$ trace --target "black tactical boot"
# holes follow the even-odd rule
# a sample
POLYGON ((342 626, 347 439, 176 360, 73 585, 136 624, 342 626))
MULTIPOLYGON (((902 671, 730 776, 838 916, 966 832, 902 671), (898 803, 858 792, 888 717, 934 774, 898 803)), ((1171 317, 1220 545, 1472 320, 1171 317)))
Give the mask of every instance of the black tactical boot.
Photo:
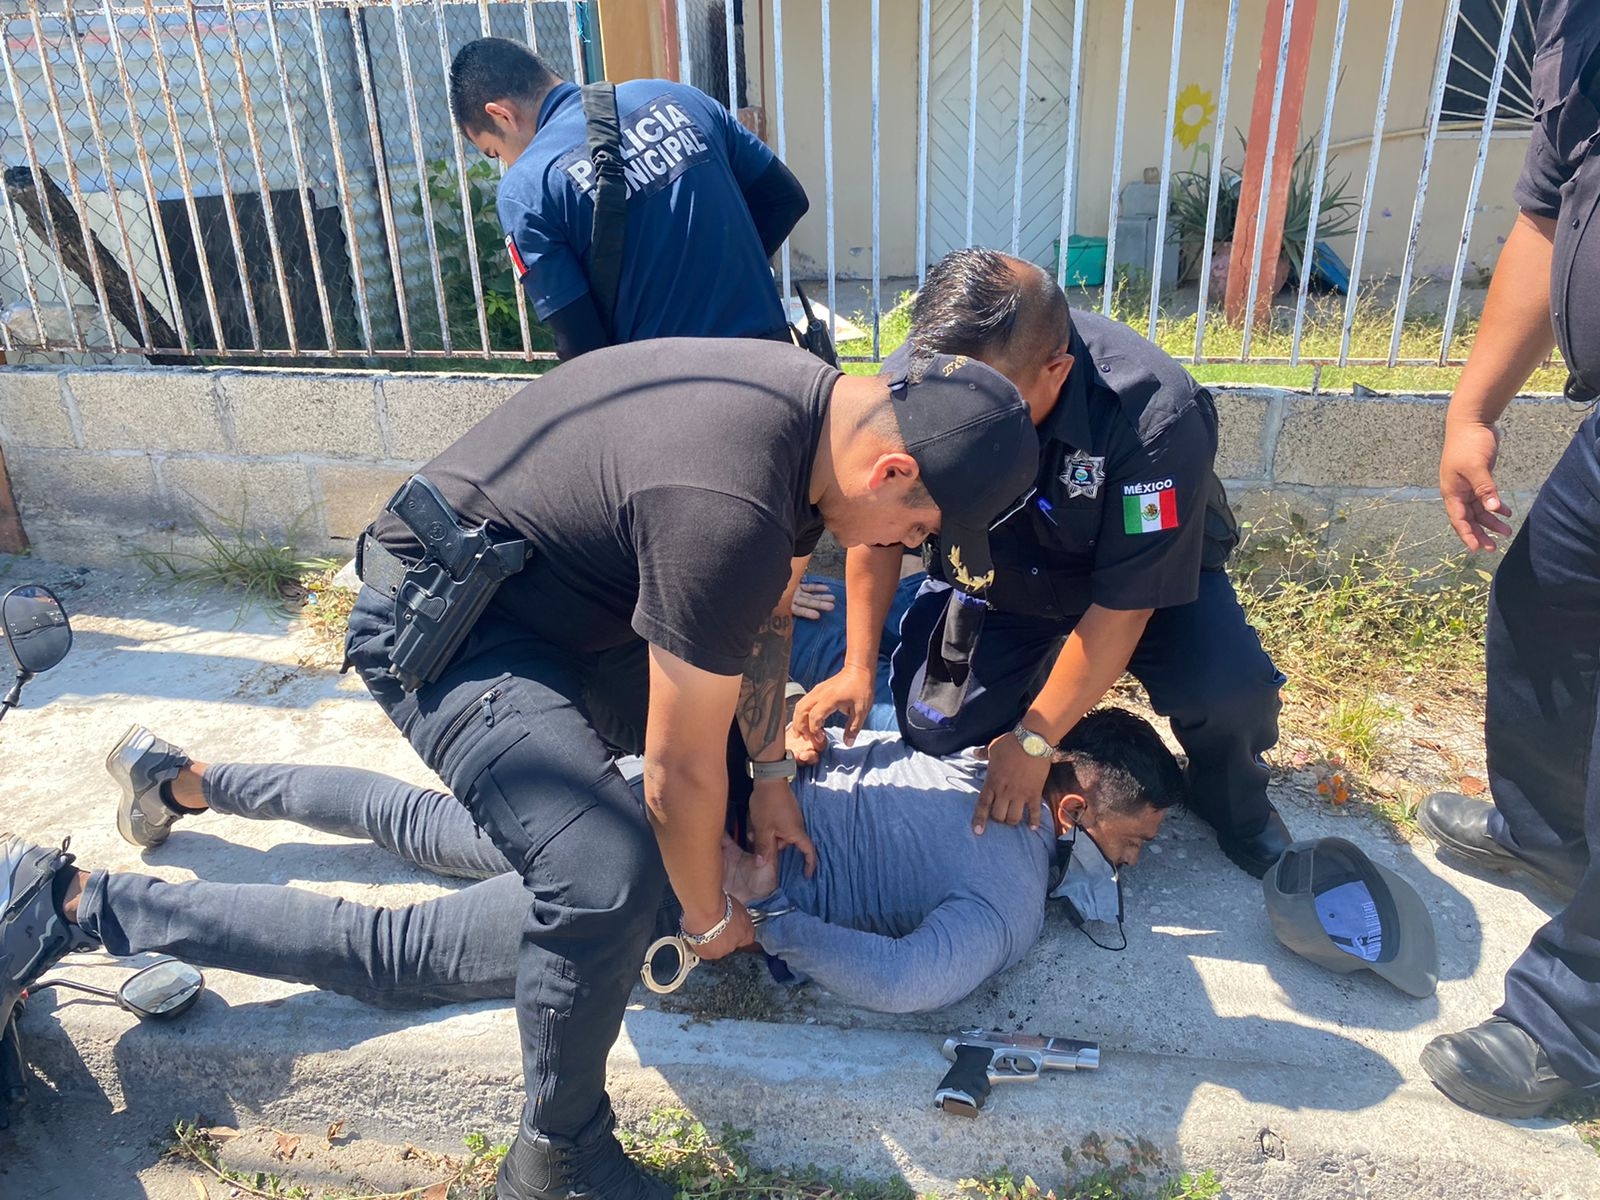
POLYGON ((161 844, 168 838, 171 826, 182 814, 166 803, 161 794, 163 784, 169 783, 191 760, 181 749, 157 737, 142 726, 134 725, 106 758, 107 770, 123 790, 117 813, 117 827, 124 839, 134 845, 147 848, 161 844))
POLYGON ((1262 878, 1276 863, 1293 839, 1277 810, 1271 810, 1263 829, 1247 838, 1218 833, 1219 846, 1233 863, 1255 878, 1262 878))
POLYGON ((603 1098, 599 1112, 574 1139, 542 1134, 530 1138, 523 1130, 513 1143, 497 1174, 497 1196, 502 1200, 672 1200, 673 1192, 665 1183, 649 1175, 629 1159, 614 1136, 615 1120, 608 1098, 603 1098))
POLYGON ((1524 859, 1494 839, 1489 830, 1489 819, 1494 807, 1490 802, 1451 792, 1438 792, 1427 797, 1417 809, 1418 825, 1435 846, 1479 867, 1499 872, 1529 874, 1553 895, 1562 900, 1571 900, 1576 882, 1559 878, 1535 863, 1524 859))
POLYGON ((1534 1118, 1544 1113, 1551 1105, 1579 1089, 1554 1072, 1542 1047, 1525 1031, 1503 1018, 1495 1017, 1471 1029, 1436 1037, 1421 1051, 1421 1063, 1441 1093, 1462 1107, 1490 1116, 1511 1119, 1534 1118))

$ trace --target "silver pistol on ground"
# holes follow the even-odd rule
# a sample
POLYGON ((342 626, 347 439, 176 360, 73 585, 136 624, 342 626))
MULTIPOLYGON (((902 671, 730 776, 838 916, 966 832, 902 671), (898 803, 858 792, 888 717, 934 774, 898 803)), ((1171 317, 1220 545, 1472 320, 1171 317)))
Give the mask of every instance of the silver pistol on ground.
POLYGON ((1036 1081, 1045 1070, 1097 1070, 1099 1066, 1099 1044, 1061 1037, 1026 1034, 1010 1034, 970 1027, 945 1040, 941 1053, 953 1063, 935 1090, 934 1105, 945 1112, 975 1118, 985 1104, 994 1083, 1036 1081))

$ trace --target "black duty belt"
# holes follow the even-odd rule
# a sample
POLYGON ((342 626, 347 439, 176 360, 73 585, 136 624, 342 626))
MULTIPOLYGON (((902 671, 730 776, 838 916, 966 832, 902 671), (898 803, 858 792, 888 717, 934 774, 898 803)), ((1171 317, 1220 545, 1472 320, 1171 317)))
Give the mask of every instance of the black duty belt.
POLYGON ((355 559, 355 571, 363 583, 391 599, 395 598, 412 564, 388 551, 376 537, 369 526, 358 538, 355 559))

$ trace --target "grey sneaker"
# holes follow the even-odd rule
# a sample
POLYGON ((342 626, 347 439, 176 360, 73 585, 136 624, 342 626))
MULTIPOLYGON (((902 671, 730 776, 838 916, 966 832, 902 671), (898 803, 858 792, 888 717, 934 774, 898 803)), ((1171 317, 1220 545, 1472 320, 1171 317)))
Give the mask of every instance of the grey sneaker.
POLYGON ((125 840, 139 847, 154 847, 167 840, 171 826, 181 815, 167 806, 160 793, 161 784, 172 781, 191 760, 181 749, 159 738, 142 726, 134 725, 106 758, 106 768, 124 791, 117 812, 117 828, 125 840))

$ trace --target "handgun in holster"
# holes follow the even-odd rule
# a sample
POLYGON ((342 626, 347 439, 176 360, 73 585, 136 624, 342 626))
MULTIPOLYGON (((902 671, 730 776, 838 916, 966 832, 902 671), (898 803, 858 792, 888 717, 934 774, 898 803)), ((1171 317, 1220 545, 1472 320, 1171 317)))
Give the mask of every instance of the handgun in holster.
POLYGON ((953 1063, 937 1087, 934 1098, 935 1106, 946 1113, 973 1118, 982 1110, 995 1084, 1036 1081, 1045 1070, 1098 1070, 1099 1050, 1097 1043, 1058 1037, 1003 1033, 971 1027, 944 1041, 942 1055, 953 1063))
POLYGON ((395 633, 391 670, 408 693, 439 677, 504 580, 522 569, 526 556, 526 540, 491 541, 486 524, 464 529, 457 515, 430 481, 420 474, 406 481, 385 506, 417 536, 423 546, 423 558, 407 570, 395 596, 395 633))

